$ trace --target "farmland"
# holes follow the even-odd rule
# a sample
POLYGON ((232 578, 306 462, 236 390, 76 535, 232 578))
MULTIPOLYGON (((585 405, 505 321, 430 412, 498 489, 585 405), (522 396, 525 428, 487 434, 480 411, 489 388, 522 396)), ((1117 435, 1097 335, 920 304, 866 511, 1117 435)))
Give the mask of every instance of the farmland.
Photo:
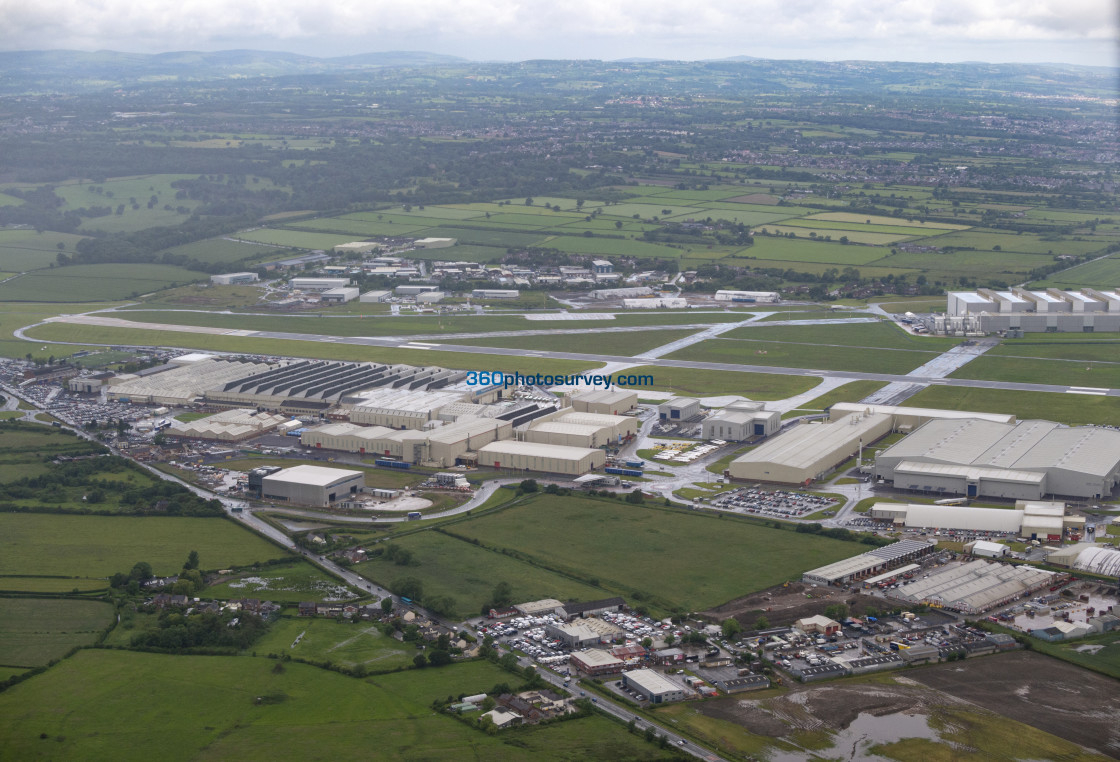
POLYGON ((174 285, 199 280, 204 274, 175 266, 155 264, 126 265, 122 264, 103 264, 99 265, 82 265, 31 272, 0 284, 0 301, 13 302, 78 302, 115 300, 135 297, 174 285))
POLYGON ((593 717, 518 733, 513 747, 501 736, 490 736, 428 708, 435 698, 488 691, 497 683, 512 682, 510 674, 484 661, 358 680, 295 662, 276 672, 274 660, 245 657, 171 656, 98 650, 81 652, 41 676, 0 694, 0 735, 8 752, 19 759, 33 756, 48 742, 52 752, 70 759, 191 760, 206 756, 264 761, 278 756, 350 758, 376 738, 377 755, 392 758, 433 759, 464 755, 510 759, 574 759, 603 755, 634 760, 670 758, 668 754, 603 718, 593 717), (154 738, 151 727, 163 729, 154 738))
POLYGON ((0 598, 0 665, 8 667, 39 667, 64 656, 73 647, 91 644, 115 620, 112 605, 101 601, 21 598, 0 598))
POLYGON ((331 662, 347 668, 362 666, 369 672, 387 671, 411 666, 417 650, 413 644, 400 642, 382 633, 375 622, 338 622, 332 619, 284 617, 273 624, 266 635, 254 645, 262 653, 282 654, 315 662, 331 662))
POLYGON ((853 543, 800 534, 745 522, 663 508, 630 505, 608 499, 540 496, 512 508, 454 525, 450 531, 466 540, 463 547, 475 550, 470 543, 477 539, 485 549, 513 551, 540 566, 581 580, 597 580, 603 589, 659 610, 698 609, 718 605, 738 596, 798 577, 806 568, 857 554, 863 548, 853 543), (717 566, 708 562, 711 547, 734 546, 738 552, 724 557, 717 566))
POLYGON ((271 600, 275 602, 323 601, 355 598, 357 594, 311 564, 302 560, 296 563, 264 569, 243 572, 207 588, 205 595, 223 600, 246 597, 271 600))
POLYGON ((191 550, 199 550, 203 567, 209 569, 251 565, 257 562, 286 556, 287 552, 224 519, 210 518, 119 517, 0 513, 0 575, 6 575, 4 587, 21 590, 21 579, 10 575, 19 574, 31 577, 101 579, 130 568, 139 561, 148 561, 157 575, 174 573, 180 569, 191 550))

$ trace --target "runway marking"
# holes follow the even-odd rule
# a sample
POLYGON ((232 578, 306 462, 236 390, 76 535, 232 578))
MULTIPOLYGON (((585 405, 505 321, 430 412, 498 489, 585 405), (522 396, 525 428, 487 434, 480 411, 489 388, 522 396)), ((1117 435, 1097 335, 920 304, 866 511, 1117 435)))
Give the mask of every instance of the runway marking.
POLYGON ((440 345, 436 344, 431 344, 425 343, 411 342, 399 346, 399 348, 412 349, 431 349, 440 345))
POLYGON ((1099 396, 1107 396, 1109 390, 1105 389, 1094 388, 1076 387, 1072 387, 1066 390, 1066 393, 1099 396))

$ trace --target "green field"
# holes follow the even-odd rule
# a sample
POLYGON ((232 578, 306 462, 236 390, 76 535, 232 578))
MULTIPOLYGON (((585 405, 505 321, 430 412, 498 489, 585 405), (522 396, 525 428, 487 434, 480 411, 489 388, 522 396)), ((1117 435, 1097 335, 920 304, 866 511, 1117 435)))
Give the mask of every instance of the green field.
POLYGON ((180 255, 206 263, 233 263, 248 260, 270 259, 279 255, 284 250, 221 238, 212 238, 163 250, 160 255, 180 255))
POLYGON ((204 278, 204 274, 176 266, 156 264, 101 264, 97 265, 76 265, 32 272, 0 284, 0 301, 17 302, 83 302, 125 299, 204 278))
POLYGON ((60 759, 106 760, 289 759, 352 759, 359 756, 409 760, 482 759, 525 760, 552 759, 667 759, 671 756, 620 726, 598 716, 492 737, 429 708, 433 699, 489 691, 496 683, 513 682, 511 675, 484 661, 358 680, 298 663, 286 663, 282 672, 274 672, 274 660, 239 657, 171 656, 104 650, 85 650, 45 673, 0 695, 0 743, 12 760, 48 756, 60 759))
POLYGON ((453 340, 443 343, 452 344, 516 348, 540 351, 578 352, 590 352, 600 355, 634 356, 691 335, 695 330, 634 331, 618 332, 601 332, 590 338, 586 330, 579 333, 559 335, 537 335, 453 340))
POLYGON ((1008 339, 985 354, 993 356, 1022 357, 1090 362, 1120 363, 1120 334, 1096 334, 1090 335, 1080 334, 1034 334, 1024 339, 1008 339))
MULTIPOLYGON (((603 588, 626 598, 632 606, 648 605, 661 610, 701 610, 790 579, 796 579, 809 568, 858 554, 865 546, 713 516, 685 512, 678 509, 636 506, 609 499, 542 495, 513 508, 454 525, 450 530, 487 548, 511 550, 544 567, 584 580, 598 579, 603 588), (719 548, 733 548, 735 552, 719 553, 719 548)), ((477 552, 474 546, 464 541, 463 548, 477 552)), ((469 568, 465 557, 460 568, 469 568)))
POLYGON ((875 381, 852 381, 830 391, 805 403, 799 408, 783 414, 782 418, 787 418, 812 413, 822 412, 832 405, 839 402, 857 402, 884 387, 886 383, 875 381))
POLYGON ((0 271, 13 273, 43 268, 48 268, 56 263, 59 253, 72 254, 78 241, 82 240, 82 236, 47 231, 41 232, 29 229, 0 229, 0 271), (64 249, 58 248, 60 243, 64 249))
POLYGON ((1053 285, 1061 288, 1084 287, 1099 287, 1103 284, 1115 283, 1120 277, 1120 257, 1112 256, 1105 258, 1091 261, 1054 274, 1041 281, 1031 283, 1032 287, 1053 285))
POLYGON ((178 174, 157 174, 130 177, 112 178, 100 183, 84 182, 60 185, 54 190, 65 202, 60 211, 97 207, 110 207, 114 213, 102 216, 83 218, 82 230, 110 233, 133 231, 156 226, 174 226, 186 221, 199 202, 194 200, 177 198, 178 190, 170 185, 177 180, 195 179, 198 175, 178 174), (147 205, 153 195, 157 197, 157 202, 150 210, 147 205), (174 210, 181 206, 189 210, 185 214, 174 210), (122 214, 115 213, 122 204, 122 214), (102 193, 94 192, 94 188, 102 189, 102 193), (172 209, 164 209, 165 205, 170 205, 172 209), (138 208, 133 208, 134 199, 138 208))
MULTIPOLYGON (((402 567, 382 557, 361 563, 352 568, 362 575, 391 588, 395 581, 413 576, 423 582, 425 597, 449 596, 455 600, 455 612, 462 618, 478 615, 483 604, 491 602, 491 593, 498 582, 505 581, 512 586, 514 600, 535 600, 543 598, 590 600, 606 595, 603 590, 511 557, 479 547, 439 532, 423 531, 394 541, 413 553, 414 565, 402 567)), ((451 530, 458 534, 468 525, 456 524, 451 530)))
POLYGON ((243 231, 229 236, 238 240, 270 244, 275 246, 315 250, 331 250, 335 246, 355 240, 354 235, 344 235, 304 232, 285 229, 259 228, 249 231, 243 231))
POLYGON ((171 574, 179 570, 192 549, 200 552, 202 568, 211 569, 250 565, 256 562, 288 556, 287 552, 226 520, 218 518, 118 517, 0 513, 0 574, 7 575, 5 587, 16 586, 20 581, 13 574, 49 577, 105 578, 117 572, 127 572, 138 561, 148 561, 156 574, 171 574))
POLYGON ((810 240, 807 231, 803 236, 796 238, 777 237, 756 235, 752 246, 740 252, 738 256, 752 260, 765 260, 798 265, 793 269, 803 269, 800 263, 816 263, 834 265, 838 267, 852 266, 859 267, 881 259, 889 254, 889 250, 879 247, 856 245, 844 245, 835 240, 830 242, 810 240))
POLYGON ((949 376, 955 378, 961 378, 1028 383, 1059 384, 1074 386, 1109 388, 1120 388, 1120 362, 1101 363, 1088 361, 1026 357, 990 356, 984 355, 972 361, 949 376))
MULTIPOLYGON (((233 352, 245 352, 294 357, 309 357, 317 359, 408 364, 418 366, 436 365, 449 368, 474 369, 484 366, 489 369, 507 371, 524 371, 524 359, 517 357, 412 349, 382 348, 305 340, 267 339, 248 337, 201 335, 183 332, 54 323, 36 327, 27 334, 39 339, 75 341, 79 343, 140 346, 163 346, 233 352)), ((601 367, 601 363, 563 360, 539 359, 534 362, 534 370, 547 374, 570 373, 601 367)))
POLYGON ((283 617, 273 624, 267 634, 253 646, 260 653, 281 654, 316 662, 330 662, 350 669, 362 664, 369 672, 387 671, 412 665, 417 649, 412 643, 403 643, 382 633, 376 624, 366 621, 339 621, 323 618, 283 617))
POLYGON ((697 343, 668 355, 666 359, 814 369, 886 373, 903 375, 939 356, 936 351, 924 352, 916 350, 856 349, 842 346, 786 343, 778 341, 763 341, 761 331, 757 340, 717 338, 697 343))
POLYGON ((224 582, 207 587, 205 595, 220 599, 228 599, 248 597, 277 602, 321 601, 356 598, 359 594, 305 560, 298 563, 242 573, 224 582))
POLYGON ((1094 424, 1120 426, 1120 412, 1114 398, 1103 396, 956 387, 940 385, 928 387, 906 401, 909 406, 994 413, 1013 414, 1021 420, 1033 419, 1050 420, 1073 425, 1094 424))
POLYGON ((0 664, 6 667, 38 667, 63 656, 74 647, 94 643, 98 636, 116 619, 112 605, 101 601, 22 598, 0 598, 0 664))
POLYGON ((821 382, 815 377, 732 371, 698 370, 692 368, 657 365, 646 365, 625 369, 626 374, 653 376, 654 384, 633 386, 634 390, 647 389, 699 396, 708 396, 734 394, 757 400, 773 400, 782 399, 808 391, 821 382))

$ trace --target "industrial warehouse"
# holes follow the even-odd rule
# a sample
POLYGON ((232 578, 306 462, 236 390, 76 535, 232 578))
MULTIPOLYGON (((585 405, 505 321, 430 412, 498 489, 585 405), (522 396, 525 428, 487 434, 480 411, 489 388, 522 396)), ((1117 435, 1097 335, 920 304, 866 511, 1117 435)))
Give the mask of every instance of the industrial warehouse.
POLYGON ((948 294, 946 316, 932 316, 929 329, 938 333, 962 334, 1003 332, 1009 335, 1037 332, 1071 332, 1080 333, 1120 331, 1120 292, 1085 288, 1078 291, 1064 291, 1054 288, 1038 291, 1019 288, 1003 291, 982 288, 974 292, 952 292, 948 294))
POLYGON ((1017 566, 981 560, 975 560, 962 564, 953 564, 892 591, 892 595, 915 604, 926 604, 949 609, 968 614, 980 613, 1013 601, 1037 590, 1054 585, 1059 574, 1029 566, 1017 566))
POLYGON ((1007 509, 940 505, 875 503, 867 513, 869 518, 891 522, 895 526, 903 526, 910 529, 949 530, 1004 534, 1009 536, 1060 542, 1066 531, 1081 536, 1086 524, 1085 517, 1065 515, 1065 504, 1059 502, 1017 501, 1015 510, 1007 509))
POLYGON ((1120 431, 1094 427, 1068 427, 1053 422, 1033 420, 1014 423, 1002 423, 976 418, 930 420, 904 439, 879 453, 873 470, 877 477, 894 483, 895 488, 938 494, 942 493, 1015 499, 1038 500, 1048 495, 1098 499, 1111 494, 1120 477, 1120 431))
POLYGON ((902 565, 930 554, 936 551, 937 544, 914 540, 902 540, 856 556, 805 572, 802 579, 806 583, 824 585, 846 585, 854 581, 863 580, 886 571, 898 569, 902 565))
POLYGON ((278 470, 261 477, 261 495, 263 499, 289 502, 316 507, 328 507, 334 502, 358 493, 364 488, 364 475, 360 471, 304 465, 278 470))

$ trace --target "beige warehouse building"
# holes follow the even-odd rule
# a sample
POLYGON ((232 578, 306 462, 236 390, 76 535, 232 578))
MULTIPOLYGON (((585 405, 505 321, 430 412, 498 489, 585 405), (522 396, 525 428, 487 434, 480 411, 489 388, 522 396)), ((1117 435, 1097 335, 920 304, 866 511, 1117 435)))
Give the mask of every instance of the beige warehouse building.
POLYGON ((463 418, 455 422, 420 430, 395 430, 380 426, 364 427, 349 423, 329 424, 305 431, 300 439, 302 445, 315 448, 374 454, 378 456, 419 465, 428 465, 441 468, 455 466, 460 457, 498 439, 512 437, 512 425, 509 421, 481 418, 463 418))
POLYGON ((855 413, 865 414, 880 413, 892 416, 893 429, 900 431, 910 431, 932 420, 952 420, 975 419, 1013 425, 1016 421, 1016 415, 922 408, 914 407, 839 402, 832 405, 829 409, 830 420, 837 420, 847 415, 855 413))
POLYGON ((891 432, 891 416, 880 414, 867 415, 849 415, 837 421, 821 424, 802 424, 786 431, 731 462, 727 473, 735 479, 795 484, 803 484, 821 477, 858 452, 860 445, 867 446, 891 432))
POLYGON ((556 422, 586 425, 611 426, 610 436, 617 441, 637 435, 638 423, 635 417, 585 412, 567 412, 554 419, 556 422))
POLYGON ((279 471, 262 478, 262 497, 266 500, 277 500, 315 507, 328 507, 334 502, 355 494, 364 488, 364 474, 360 471, 305 465, 301 465, 279 471))
POLYGON ((617 391, 605 390, 576 394, 571 397, 571 406, 575 412, 617 415, 634 408, 637 404, 638 398, 637 393, 629 391, 617 391))
POLYGON ((533 425, 524 433, 524 441, 587 448, 596 448, 611 443, 611 427, 547 421, 533 425))
POLYGON ((508 441, 491 442, 478 450, 478 464, 500 469, 508 469, 561 474, 575 476, 586 473, 605 464, 605 454, 603 450, 528 442, 508 441))

